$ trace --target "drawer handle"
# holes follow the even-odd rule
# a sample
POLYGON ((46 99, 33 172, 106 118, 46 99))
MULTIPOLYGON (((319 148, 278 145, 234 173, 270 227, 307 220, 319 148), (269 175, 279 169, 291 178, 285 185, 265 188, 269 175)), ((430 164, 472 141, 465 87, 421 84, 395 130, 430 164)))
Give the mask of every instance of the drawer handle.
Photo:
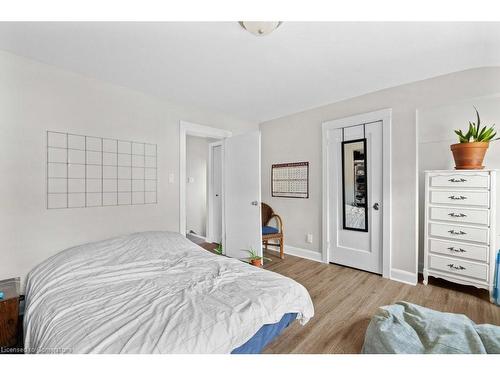
POLYGON ((456 235, 464 235, 467 233, 465 232, 460 230, 460 231, 451 230, 447 231, 451 234, 456 235))
POLYGON ((447 181, 454 183, 466 182, 467 180, 462 178, 458 179, 452 178, 447 181))
POLYGON ((457 197, 458 196, 453 195, 448 197, 448 198, 452 200, 464 200, 468 198, 466 197, 461 195, 457 197))
POLYGON ((447 249, 451 251, 456 252, 464 253, 467 251, 461 248, 457 248, 459 249, 452 247, 448 247, 447 249))
POLYGON ((460 218, 458 217, 462 218, 467 216, 466 214, 460 213, 459 214, 453 213, 449 213, 448 216, 454 217, 456 218, 460 218))
POLYGON ((447 265, 450 269, 459 270, 465 270, 466 268, 460 265, 456 266, 453 264, 449 264, 447 265))

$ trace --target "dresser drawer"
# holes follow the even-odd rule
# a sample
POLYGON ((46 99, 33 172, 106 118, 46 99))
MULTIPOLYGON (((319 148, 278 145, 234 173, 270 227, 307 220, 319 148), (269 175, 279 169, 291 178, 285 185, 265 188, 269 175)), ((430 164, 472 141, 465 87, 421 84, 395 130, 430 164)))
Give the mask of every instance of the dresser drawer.
POLYGON ((468 206, 474 206, 489 207, 489 192, 487 191, 477 192, 479 191, 458 191, 454 190, 452 191, 430 191, 430 203, 439 204, 455 205, 468 206))
POLYGON ((489 248, 486 246, 475 245, 464 243, 457 242, 445 241, 434 239, 429 239, 429 251, 433 253, 443 254, 444 255, 470 259, 484 262, 488 262, 489 258, 489 248))
POLYGON ((476 279, 484 281, 488 281, 488 266, 484 264, 464 261, 459 259, 454 258, 444 257, 433 255, 429 255, 429 264, 430 268, 439 271, 443 271, 452 274, 475 278, 476 279))
POLYGON ((464 174, 456 173, 458 174, 436 175, 430 177, 430 187, 445 187, 458 188, 462 187, 473 188, 482 188, 489 189, 489 177, 488 173, 468 174, 464 174))
POLYGON ((485 225, 489 225, 489 211, 486 209, 474 209, 458 207, 452 207, 448 208, 442 207, 430 207, 430 220, 440 220, 451 221, 459 223, 465 223, 485 225))
POLYGON ((429 232, 431 236, 436 236, 448 238, 456 240, 460 240, 473 241, 482 243, 487 244, 489 243, 489 228, 479 228, 475 227, 461 226, 450 224, 444 224, 432 222, 429 225, 429 232))

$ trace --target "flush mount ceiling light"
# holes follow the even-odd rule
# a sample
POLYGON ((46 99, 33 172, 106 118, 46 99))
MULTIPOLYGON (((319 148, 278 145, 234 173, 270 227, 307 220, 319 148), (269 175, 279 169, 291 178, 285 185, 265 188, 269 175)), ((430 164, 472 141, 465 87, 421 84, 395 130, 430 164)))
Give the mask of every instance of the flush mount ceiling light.
POLYGON ((257 36, 261 36, 268 35, 279 27, 283 23, 280 21, 263 21, 265 22, 259 21, 239 21, 240 24, 244 29, 257 36))

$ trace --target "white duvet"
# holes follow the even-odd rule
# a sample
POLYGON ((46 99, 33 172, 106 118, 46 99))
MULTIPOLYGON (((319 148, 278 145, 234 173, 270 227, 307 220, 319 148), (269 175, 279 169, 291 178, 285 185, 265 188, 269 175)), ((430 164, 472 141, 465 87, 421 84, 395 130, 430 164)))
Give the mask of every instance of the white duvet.
POLYGON ((246 342, 265 324, 278 322, 286 312, 298 313, 297 319, 304 325, 315 312, 309 294, 303 286, 293 280, 275 273, 254 267, 240 261, 209 253, 177 233, 165 232, 143 232, 70 248, 48 259, 31 271, 27 279, 25 321, 25 348, 32 352, 111 353, 229 353, 246 342))

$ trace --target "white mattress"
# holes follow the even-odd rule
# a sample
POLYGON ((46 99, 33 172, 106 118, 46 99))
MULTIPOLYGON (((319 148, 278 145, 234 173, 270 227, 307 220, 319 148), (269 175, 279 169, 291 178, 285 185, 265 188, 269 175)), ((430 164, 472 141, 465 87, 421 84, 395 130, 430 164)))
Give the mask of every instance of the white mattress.
POLYGON ((30 272, 27 282, 25 320, 25 348, 35 352, 42 352, 49 349, 74 353, 229 353, 249 340, 263 324, 277 323, 285 313, 296 312, 301 323, 305 324, 314 314, 313 304, 306 289, 293 280, 275 273, 254 267, 240 261, 209 253, 177 233, 165 232, 143 232, 75 247, 63 251, 45 261, 30 272))

